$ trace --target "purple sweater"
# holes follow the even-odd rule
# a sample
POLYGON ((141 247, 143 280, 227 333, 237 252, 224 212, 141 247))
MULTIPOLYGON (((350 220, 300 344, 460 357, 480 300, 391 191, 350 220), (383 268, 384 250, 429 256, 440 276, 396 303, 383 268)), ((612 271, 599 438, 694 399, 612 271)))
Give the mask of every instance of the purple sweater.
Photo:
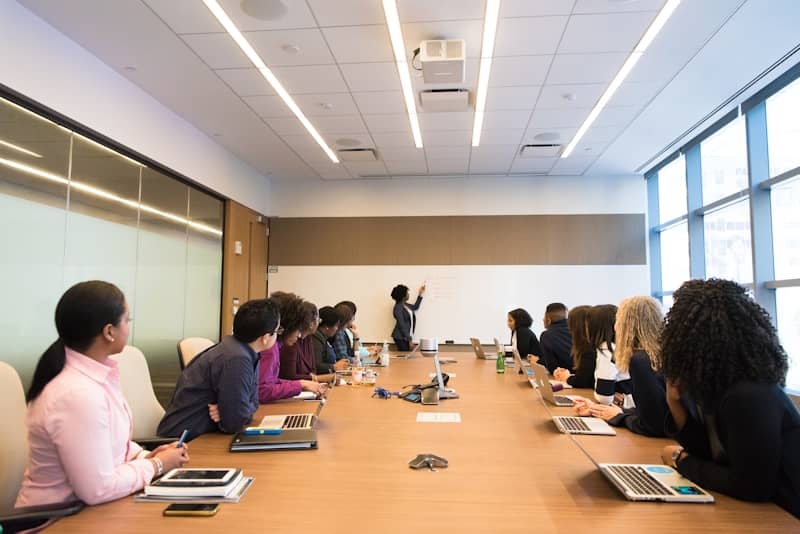
POLYGON ((286 380, 279 378, 280 364, 279 347, 279 343, 275 343, 273 347, 260 353, 259 379, 258 386, 258 395, 260 403, 267 403, 278 400, 295 396, 303 390, 299 380, 286 380))
POLYGON ((316 374, 316 360, 313 345, 312 335, 298 340, 293 346, 280 345, 280 363, 279 376, 284 379, 289 380, 294 380, 303 379, 310 380, 312 373, 316 374))

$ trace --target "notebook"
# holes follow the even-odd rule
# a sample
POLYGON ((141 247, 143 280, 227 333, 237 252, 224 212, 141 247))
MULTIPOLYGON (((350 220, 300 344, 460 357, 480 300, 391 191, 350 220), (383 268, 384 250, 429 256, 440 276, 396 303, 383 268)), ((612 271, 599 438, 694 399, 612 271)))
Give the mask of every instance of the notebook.
POLYGON ((496 354, 486 354, 482 347, 479 339, 475 338, 470 338, 470 342, 474 351, 476 358, 480 359, 489 360, 496 360, 497 357, 496 354))

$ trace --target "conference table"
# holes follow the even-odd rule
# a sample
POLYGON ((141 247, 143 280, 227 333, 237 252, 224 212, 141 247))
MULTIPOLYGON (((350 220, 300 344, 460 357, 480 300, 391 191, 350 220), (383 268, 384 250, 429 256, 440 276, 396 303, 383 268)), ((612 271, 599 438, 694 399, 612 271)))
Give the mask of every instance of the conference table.
MULTIPOLYGON (((461 398, 444 400, 437 405, 422 405, 401 400, 372 397, 374 386, 341 385, 332 390, 318 422, 318 448, 314 450, 228 453, 231 436, 219 434, 204 435, 190 443, 190 467, 238 467, 256 480, 239 503, 224 503, 214 517, 162 517, 163 503, 136 503, 132 497, 88 508, 51 526, 51 532, 169 532, 173 534, 204 532, 474 532, 673 532, 702 530, 708 532, 800 532, 800 522, 774 504, 742 502, 714 492, 716 504, 689 504, 628 502, 616 491, 570 437, 557 431, 549 413, 571 415, 571 408, 546 408, 528 381, 511 366, 504 375, 496 373, 494 361, 478 360, 470 353, 444 353, 457 361, 442 366, 461 398), (448 468, 411 470, 407 463, 419 453, 433 453, 449 460, 448 468), (462 422, 417 422, 417 412, 458 412, 462 422)), ((597 462, 660 463, 660 449, 671 440, 648 438, 617 428, 617 436, 580 436, 577 440, 597 462)), ((433 358, 421 357, 407 360, 393 359, 389 367, 378 369, 377 385, 396 392, 407 384, 427 382, 434 370, 433 358)), ((262 405, 253 420, 258 421, 266 414, 306 413, 315 411, 317 402, 294 401, 262 405)), ((590 391, 572 390, 566 393, 589 395, 590 391)))

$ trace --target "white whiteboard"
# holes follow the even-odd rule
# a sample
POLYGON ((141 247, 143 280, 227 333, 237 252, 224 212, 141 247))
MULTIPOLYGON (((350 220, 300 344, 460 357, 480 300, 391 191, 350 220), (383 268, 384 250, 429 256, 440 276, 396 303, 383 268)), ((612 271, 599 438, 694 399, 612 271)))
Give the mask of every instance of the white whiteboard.
POLYGON ((451 340, 458 344, 469 344, 469 337, 478 337, 483 342, 491 342, 492 338, 509 339, 510 333, 506 325, 507 311, 518 307, 525 308, 535 320, 532 329, 538 334, 543 330, 542 319, 546 305, 551 302, 562 302, 569 307, 585 304, 619 303, 624 297, 650 294, 649 269, 646 265, 599 265, 561 266, 555 265, 515 266, 306 266, 278 267, 278 272, 269 273, 269 291, 291 291, 320 306, 333 305, 342 300, 353 300, 358 306, 356 321, 364 341, 390 341, 393 327, 391 289, 400 282, 410 288, 412 302, 420 285, 427 280, 427 291, 417 316, 416 337, 437 337, 440 343, 451 340))

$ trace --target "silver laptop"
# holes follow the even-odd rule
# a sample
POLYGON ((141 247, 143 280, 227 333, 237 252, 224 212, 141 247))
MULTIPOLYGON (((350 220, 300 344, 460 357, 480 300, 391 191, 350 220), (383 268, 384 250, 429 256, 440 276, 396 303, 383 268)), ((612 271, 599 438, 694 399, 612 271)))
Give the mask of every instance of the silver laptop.
POLYGON ((670 467, 665 465, 635 464, 615 464, 595 463, 601 472, 628 500, 637 501, 683 502, 690 503, 714 503, 714 497, 670 467))
POLYGON ((495 344, 496 349, 496 353, 505 355, 505 351, 503 346, 500 342, 498 338, 494 337, 493 340, 495 344))
POLYGON ((441 367, 439 359, 438 353, 434 353, 433 357, 434 359, 435 370, 439 393, 439 399, 456 399, 460 397, 455 390, 451 389, 445 388, 444 382, 442 376, 441 367))
POLYGON ((415 358, 421 356, 421 343, 417 343, 414 347, 411 352, 410 352, 405 355, 400 354, 396 355, 396 358, 405 359, 410 359, 415 358))
POLYGON ((479 339, 475 338, 470 338, 470 342, 474 351, 476 358, 480 359, 489 360, 496 360, 497 356, 492 354, 486 354, 484 351, 479 339))
POLYGON ((529 367, 525 367, 522 359, 517 349, 512 349, 513 357, 520 374, 524 374, 531 386, 535 389, 539 386, 538 385, 535 379, 533 369, 529 367))
POLYGON ((249 427, 234 436, 229 449, 232 452, 290 449, 317 449, 317 438, 315 426, 325 402, 321 400, 314 413, 275 415, 268 415, 263 418, 257 427, 249 427))
POLYGON ((558 430, 564 433, 571 434, 598 435, 616 435, 615 430, 602 419, 593 417, 563 416, 553 416, 552 418, 558 430))
POLYGON ((546 368, 538 363, 535 363, 531 366, 534 374, 532 379, 536 385, 543 399, 555 406, 564 407, 569 407, 574 405, 573 400, 566 396, 554 394, 551 383, 550 383, 546 368))

